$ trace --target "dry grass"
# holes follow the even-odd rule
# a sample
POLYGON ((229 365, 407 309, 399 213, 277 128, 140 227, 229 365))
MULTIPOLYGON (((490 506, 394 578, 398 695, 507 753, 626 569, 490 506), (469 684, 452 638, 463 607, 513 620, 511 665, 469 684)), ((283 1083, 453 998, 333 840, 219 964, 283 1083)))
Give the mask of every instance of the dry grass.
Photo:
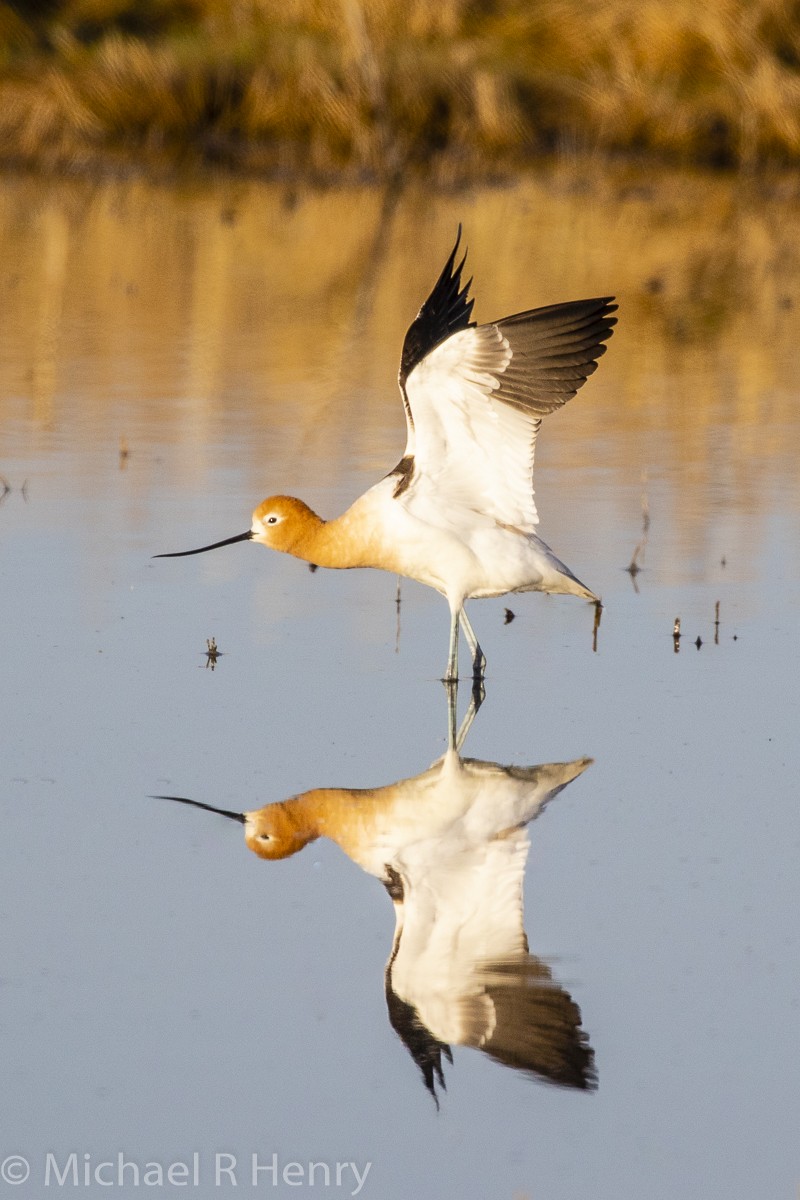
POLYGON ((532 156, 565 148, 653 154, 674 162, 722 166, 787 165, 800 161, 800 5, 786 0, 610 0, 437 0, 203 0, 17 0, 13 9, 0 1, 0 152, 7 163, 74 164, 103 158, 218 161, 256 170, 385 177, 410 166, 432 167, 451 179, 518 167, 532 156))

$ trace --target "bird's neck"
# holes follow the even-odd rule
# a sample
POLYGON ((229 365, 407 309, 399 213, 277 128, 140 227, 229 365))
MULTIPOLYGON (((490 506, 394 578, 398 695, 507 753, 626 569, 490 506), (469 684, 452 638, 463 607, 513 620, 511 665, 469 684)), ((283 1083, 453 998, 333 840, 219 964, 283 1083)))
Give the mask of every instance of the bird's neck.
POLYGON ((372 544, 374 532, 363 513, 354 505, 339 517, 327 522, 310 509, 296 535, 284 548, 289 554, 322 567, 335 568, 352 568, 372 565, 374 556, 372 544))
POLYGON ((330 788, 314 789, 279 804, 286 824, 296 831, 298 842, 304 845, 320 837, 334 841, 353 861, 372 872, 372 849, 379 828, 385 823, 394 801, 395 787, 375 789, 344 789, 330 788))

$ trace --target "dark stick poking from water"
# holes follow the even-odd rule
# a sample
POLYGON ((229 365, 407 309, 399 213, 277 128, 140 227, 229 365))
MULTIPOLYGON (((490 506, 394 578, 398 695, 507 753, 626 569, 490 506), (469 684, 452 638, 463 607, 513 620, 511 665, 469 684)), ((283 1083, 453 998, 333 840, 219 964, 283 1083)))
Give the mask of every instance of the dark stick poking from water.
POLYGON ((598 649, 598 635, 601 621, 601 617, 603 606, 601 601, 597 601, 594 606, 595 611, 594 613, 592 650, 596 653, 598 649))
POLYGON ((719 645, 720 607, 720 602, 718 599, 715 604, 714 636, 714 644, 719 645))
POLYGON ((647 482, 647 473, 643 470, 642 475, 643 490, 641 499, 642 511, 642 535, 633 552, 632 558, 626 570, 630 574, 635 592, 639 592, 636 577, 641 570, 639 563, 639 557, 643 558, 647 542, 650 523, 649 502, 646 486, 647 482))
POLYGON ((681 621, 680 617, 675 617, 672 635, 673 639, 674 652, 678 653, 680 648, 681 630, 681 621))
POLYGON ((219 651, 214 637, 207 639, 206 663, 205 664, 206 670, 210 667, 212 671, 214 670, 221 652, 219 651))

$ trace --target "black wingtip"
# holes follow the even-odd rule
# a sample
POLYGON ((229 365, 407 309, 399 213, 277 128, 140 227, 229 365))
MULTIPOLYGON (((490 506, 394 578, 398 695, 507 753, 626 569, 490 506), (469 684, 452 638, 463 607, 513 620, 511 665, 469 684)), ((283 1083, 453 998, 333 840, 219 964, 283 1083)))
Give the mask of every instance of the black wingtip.
POLYGON ((437 1094, 437 1086, 446 1092, 445 1078, 441 1060, 443 1055, 452 1063, 452 1053, 449 1045, 438 1040, 424 1024, 414 1006, 398 996, 392 985, 390 960, 385 975, 385 995, 390 1023, 419 1069, 426 1089, 432 1097, 438 1111, 440 1107, 440 1100, 437 1094))
POLYGON ((466 250, 457 266, 456 259, 461 243, 462 226, 459 222, 455 242, 443 268, 430 294, 423 304, 408 331, 404 342, 398 379, 402 388, 411 371, 432 350, 452 334, 476 324, 470 320, 474 301, 468 297, 472 278, 462 288, 461 277, 467 258, 466 250))

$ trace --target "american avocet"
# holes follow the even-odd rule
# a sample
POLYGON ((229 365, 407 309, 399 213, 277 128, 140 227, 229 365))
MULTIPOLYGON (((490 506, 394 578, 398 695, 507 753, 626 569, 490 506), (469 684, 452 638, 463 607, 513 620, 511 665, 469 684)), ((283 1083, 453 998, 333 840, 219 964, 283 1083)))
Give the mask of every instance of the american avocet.
POLYGON ((374 789, 321 788, 249 812, 237 813, 183 797, 163 797, 215 812, 243 823, 247 846, 263 859, 286 859, 320 836, 334 840, 356 864, 382 881, 395 905, 395 934, 385 973, 386 1000, 391 1023, 413 1057, 434 1099, 437 1085, 444 1086, 442 1055, 452 1060, 451 1045, 470 1046, 515 1069, 565 1087, 589 1089, 595 1086, 593 1053, 581 1026, 581 1012, 567 991, 554 980, 546 963, 530 953, 524 927, 523 878, 530 845, 527 827, 551 799, 588 767, 590 758, 520 768, 464 758, 451 746, 443 757, 418 776, 374 789))
POLYGON ((326 522, 299 499, 280 495, 267 498, 255 510, 249 531, 194 550, 154 556, 179 558, 249 539, 321 566, 333 568, 375 567, 406 576, 436 589, 447 599, 452 619, 445 681, 458 678, 458 631, 461 624, 471 651, 474 679, 482 678, 486 660, 464 609, 464 600, 524 591, 573 594, 595 602, 599 600, 555 555, 534 531, 538 521, 532 486, 534 448, 542 417, 565 404, 594 370, 615 324, 613 296, 572 302, 526 311, 480 327, 470 320, 473 301, 467 297, 472 280, 460 285, 466 254, 456 266, 461 230, 436 285, 406 333, 398 376, 408 427, 407 447, 398 465, 337 518, 326 522))

